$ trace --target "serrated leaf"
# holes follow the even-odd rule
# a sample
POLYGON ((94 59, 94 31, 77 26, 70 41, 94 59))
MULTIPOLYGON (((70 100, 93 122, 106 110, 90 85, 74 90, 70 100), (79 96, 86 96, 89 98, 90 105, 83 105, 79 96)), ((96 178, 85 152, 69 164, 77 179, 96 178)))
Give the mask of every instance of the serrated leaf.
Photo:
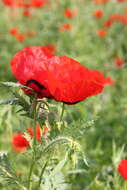
POLYGON ((8 104, 9 105, 18 105, 19 103, 18 99, 16 98, 14 99, 4 100, 0 100, 0 105, 8 104))
POLYGON ((34 90, 30 88, 19 83, 11 82, 0 82, 0 84, 10 87, 19 88, 24 88, 32 91, 34 90))

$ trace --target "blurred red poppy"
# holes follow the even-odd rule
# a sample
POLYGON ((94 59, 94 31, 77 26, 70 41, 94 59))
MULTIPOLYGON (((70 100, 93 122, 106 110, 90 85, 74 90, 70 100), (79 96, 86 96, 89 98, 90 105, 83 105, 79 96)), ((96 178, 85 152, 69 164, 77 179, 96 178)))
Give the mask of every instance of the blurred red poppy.
MULTIPOLYGON (((24 134, 22 133, 15 133, 12 138, 12 145, 13 149, 17 152, 22 152, 26 150, 29 146, 29 143, 27 139, 26 139, 24 134)), ((41 129, 39 125, 37 125, 36 128, 36 138, 39 143, 41 140, 41 129)), ((28 133, 31 137, 32 138, 34 137, 34 133, 32 128, 27 128, 27 131, 28 133)))
POLYGON ((68 8, 64 9, 64 15, 65 17, 70 19, 74 17, 77 13, 77 9, 72 10, 68 8))
POLYGON ((23 152, 24 151, 29 147, 29 143, 24 136, 24 134, 20 133, 15 133, 12 138, 12 145, 13 149, 17 152, 23 152))
MULTIPOLYGON (((47 48, 38 46, 39 47, 28 47, 22 50, 14 56, 11 62, 11 68, 13 73, 17 79, 21 84, 26 85, 32 88, 37 94, 39 98, 47 97, 55 100, 64 102, 70 104, 76 103, 87 98, 88 97, 99 93, 103 91, 104 85, 104 78, 103 74, 98 71, 89 69, 85 67, 78 62, 68 57, 64 56, 58 57, 59 56, 54 56, 49 52, 47 48)), ((24 90, 26 94, 33 95, 29 90, 24 90)))
POLYGON ((9 31, 10 34, 14 36, 16 36, 18 33, 18 29, 16 28, 11 28, 9 31))
POLYGON ((127 180, 127 160, 123 160, 119 163, 118 167, 118 171, 125 180, 127 180))
POLYGON ((107 35, 107 31, 105 29, 101 29, 97 31, 97 35, 101 37, 105 37, 107 35))
POLYGON ((93 15, 94 17, 98 19, 102 18, 103 14, 103 11, 101 10, 96 10, 93 15))
POLYGON ((68 31, 72 29, 72 25, 69 23, 65 23, 59 27, 59 31, 61 32, 68 31))
POLYGON ((117 56, 116 58, 115 56, 114 63, 115 61, 115 66, 118 68, 124 65, 125 63, 123 59, 121 57, 117 56))

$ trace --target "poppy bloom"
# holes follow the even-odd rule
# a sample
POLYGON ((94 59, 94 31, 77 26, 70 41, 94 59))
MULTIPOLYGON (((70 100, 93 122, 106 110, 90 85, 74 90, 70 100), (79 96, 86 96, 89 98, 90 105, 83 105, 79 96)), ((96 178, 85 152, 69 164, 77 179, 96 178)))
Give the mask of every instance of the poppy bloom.
POLYGON ((97 31, 97 35, 101 37, 105 37, 107 35, 107 31, 103 29, 101 29, 97 31))
POLYGON ((70 23, 66 23, 64 24, 59 27, 59 31, 61 32, 68 31, 72 29, 72 25, 70 23))
POLYGON ((109 2, 109 0, 94 0, 92 1, 96 4, 104 4, 109 2))
POLYGON ((12 138, 12 143, 13 149, 17 152, 22 152, 26 150, 29 146, 29 142, 27 140, 24 136, 24 134, 19 133, 15 133, 12 138))
POLYGON ((126 1, 127 0, 117 0, 118 3, 122 3, 126 1))
POLYGON ((9 33, 14 36, 16 36, 18 33, 18 29, 17 28, 13 28, 9 30, 9 33))
POLYGON ((25 40, 25 35, 23 34, 20 34, 16 35, 16 38, 18 42, 23 43, 25 40))
POLYGON ((29 9, 25 9, 22 13, 24 16, 29 17, 31 16, 31 13, 29 9))
POLYGON ((118 68, 124 65, 125 63, 123 59, 121 57, 117 56, 116 58, 115 56, 114 63, 115 61, 115 66, 118 68))
POLYGON ((94 17, 98 19, 102 18, 103 14, 103 11, 101 10, 96 10, 93 15, 94 17))
POLYGON ((32 7, 38 8, 44 6, 45 2, 45 0, 31 0, 31 3, 32 7))
POLYGON ((77 9, 72 10, 68 8, 64 9, 64 15, 65 17, 70 19, 74 17, 77 13, 77 9))
POLYGON ((115 83, 110 76, 108 77, 106 77, 104 83, 106 85, 111 85, 111 86, 115 84, 115 83))
POLYGON ((119 163, 118 167, 118 171, 125 180, 127 180, 127 160, 123 160, 119 163))
POLYGON ((109 19, 107 20, 102 24, 106 27, 109 28, 111 27, 113 23, 111 19, 109 19))
MULTIPOLYGON (((27 139, 26 139, 24 134, 22 133, 15 133, 12 138, 12 145, 13 149, 17 152, 22 152, 26 150, 29 146, 29 143, 27 139)), ((39 143, 41 140, 41 129, 39 125, 37 125, 36 128, 36 139, 39 143)), ((32 139, 34 136, 34 134, 33 129, 29 128, 27 128, 27 131, 28 133, 31 137, 32 139)))
MULTIPOLYGON (((39 125, 37 125, 36 128, 36 137, 37 141, 41 141, 41 129, 39 125)), ((32 129, 31 128, 27 128, 27 131, 32 138, 34 135, 34 133, 32 129)))
POLYGON ((56 49, 54 44, 47 44, 45 47, 50 51, 52 55, 55 55, 56 53, 56 49))
MULTIPOLYGON (((15 55, 11 62, 11 69, 14 75, 19 82, 24 85, 28 86, 34 90, 37 94, 40 99, 44 97, 64 102, 68 104, 73 104, 85 99, 90 96, 95 95, 102 92, 104 85, 104 77, 102 73, 98 71, 89 69, 82 65, 78 62, 68 57, 64 56, 54 56, 49 52, 47 48, 39 46, 34 46, 30 47, 26 47, 15 55)), ((28 95, 33 95, 30 90, 24 90, 28 95)))

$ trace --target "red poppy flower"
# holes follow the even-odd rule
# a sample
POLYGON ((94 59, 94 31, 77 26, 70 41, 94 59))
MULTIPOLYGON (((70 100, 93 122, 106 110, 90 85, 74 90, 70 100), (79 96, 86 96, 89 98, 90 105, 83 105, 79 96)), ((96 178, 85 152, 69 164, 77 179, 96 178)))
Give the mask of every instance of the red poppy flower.
POLYGON ((94 0, 92 1, 96 4, 101 4, 108 3, 110 1, 108 0, 94 0))
POLYGON ((114 63, 115 61, 115 66, 118 68, 124 65, 125 63, 123 59, 121 57, 117 56, 116 58, 115 56, 114 63))
POLYGON ((23 152, 24 151, 29 147, 29 143, 24 136, 24 134, 19 133, 15 133, 12 138, 12 145, 15 151, 19 152, 23 152))
MULTIPOLYGON (((34 46, 30 47, 27 47, 22 50, 15 55, 11 62, 11 68, 13 73, 16 78, 21 84, 29 86, 29 87, 34 89, 38 94, 38 97, 41 98, 46 97, 50 98, 51 96, 51 95, 48 89, 47 78, 47 71, 49 63, 49 59, 53 56, 49 50, 47 48, 39 46, 34 46)), ((32 95, 32 92, 28 90, 24 90, 27 94, 32 95)))
POLYGON ((72 10, 68 8, 67 8, 65 9, 64 10, 64 15, 65 17, 70 19, 74 17, 76 14, 77 10, 76 9, 72 10))
POLYGON ((68 31, 72 29, 72 25, 70 23, 66 23, 64 24, 59 27, 59 31, 61 32, 68 31))
POLYGON ((96 10, 93 15, 94 17, 98 19, 102 18, 103 14, 103 11, 101 10, 96 10))
POLYGON ((29 17, 31 16, 31 12, 30 9, 25 9, 22 13, 24 16, 29 17))
POLYGON ((36 8, 38 8, 42 6, 44 6, 45 2, 45 0, 31 0, 31 5, 36 8))
MULTIPOLYGON (((22 133, 15 133, 12 138, 12 145, 15 151, 18 152, 22 152, 26 150, 29 146, 29 143, 27 139, 26 139, 24 134, 22 133)), ((36 138, 39 143, 41 140, 41 129, 39 125, 37 125, 36 128, 36 138)), ((27 128, 27 131, 31 137, 32 139, 34 136, 34 134, 33 129, 29 128, 27 128)))
MULTIPOLYGON (((41 129, 39 125, 37 125, 36 128, 36 137, 37 141, 41 141, 41 129)), ((27 128, 27 131, 32 138, 34 135, 33 129, 29 128, 27 128)))
POLYGON ((123 160, 119 163, 118 167, 118 171, 125 180, 127 180, 127 160, 123 160))
POLYGON ((107 85, 114 85, 115 83, 110 76, 108 77, 106 77, 104 82, 106 86, 107 85))
POLYGON ((107 35, 107 31, 103 29, 99 29, 101 30, 98 30, 97 35, 101 37, 105 37, 107 35))
MULTIPOLYGON (((59 56, 54 56, 49 52, 47 48, 38 46, 34 46, 32 47, 28 47, 22 50, 14 56, 11 62, 11 67, 12 71, 16 78, 22 84, 30 87, 37 93, 39 98, 45 97, 71 104, 78 102, 87 98, 88 97, 102 92, 104 85, 104 78, 103 74, 98 71, 89 69, 85 67, 78 62, 68 57, 64 56, 58 57, 59 56)), ((26 94, 32 95, 32 92, 29 90, 24 90, 26 94)))
POLYGON ((54 44, 47 44, 45 47, 50 51, 52 55, 55 55, 56 53, 56 48, 54 44))
POLYGON ((118 3, 122 3, 126 1, 127 0, 117 0, 118 3))
POLYGON ((109 19, 107 20, 102 24, 106 27, 109 28, 111 27, 113 23, 111 19, 109 19))
POLYGON ((14 36, 16 36, 18 33, 18 29, 17 28, 13 28, 9 30, 9 33, 14 36))
POLYGON ((25 40, 25 35, 23 34, 17 34, 16 37, 17 41, 21 43, 23 43, 25 40))
POLYGON ((64 102, 70 104, 76 103, 87 98, 87 97, 100 93, 103 89, 104 82, 104 78, 102 74, 98 71, 94 70, 90 70, 85 67, 78 62, 70 58, 65 56, 60 56, 62 57, 55 57, 51 58, 50 63, 52 67, 51 68, 48 73, 48 87, 50 92, 55 100, 64 102))

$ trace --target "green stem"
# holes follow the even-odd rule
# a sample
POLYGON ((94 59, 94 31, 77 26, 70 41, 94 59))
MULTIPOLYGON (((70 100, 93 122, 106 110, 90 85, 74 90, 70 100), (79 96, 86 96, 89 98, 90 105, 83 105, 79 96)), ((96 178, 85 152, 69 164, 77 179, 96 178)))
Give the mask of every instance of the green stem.
POLYGON ((48 160, 44 165, 44 167, 43 167, 40 175, 38 184, 37 189, 39 190, 41 183, 43 174, 48 163, 48 160))
POLYGON ((31 114, 33 117, 34 123, 33 121, 34 131, 34 135, 33 139, 34 137, 33 142, 33 152, 32 161, 29 172, 28 179, 28 190, 32 190, 32 180, 31 179, 33 171, 36 161, 36 114, 37 100, 36 95, 35 98, 33 100, 30 112, 31 112, 31 114))
POLYGON ((32 187, 31 178, 34 167, 35 163, 35 160, 33 159, 30 169, 28 179, 28 190, 32 190, 32 187))
POLYGON ((63 103, 62 105, 62 109, 60 117, 60 123, 62 120, 65 108, 65 104, 63 103))

